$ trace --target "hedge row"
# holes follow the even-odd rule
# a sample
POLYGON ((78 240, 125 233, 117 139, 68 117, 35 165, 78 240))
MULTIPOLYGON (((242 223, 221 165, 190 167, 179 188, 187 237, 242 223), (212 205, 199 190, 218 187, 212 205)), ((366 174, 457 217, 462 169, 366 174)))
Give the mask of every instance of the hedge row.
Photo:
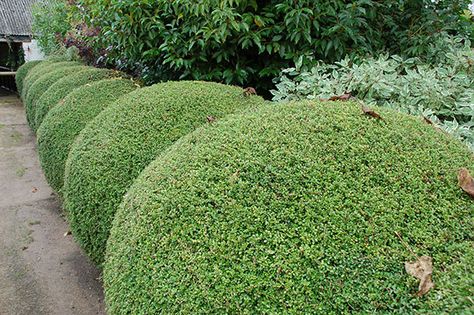
MULTIPOLYGON (((53 83, 48 90, 48 93, 44 93, 38 100, 35 106, 34 131, 40 126, 47 113, 70 93, 74 89, 80 86, 101 80, 113 77, 115 75, 113 71, 105 69, 99 69, 88 67, 84 67, 82 71, 73 72, 69 75, 53 83)), ((52 78, 52 72, 49 77, 52 78)))
POLYGON ((46 73, 39 77, 29 88, 27 94, 26 99, 24 99, 24 103, 27 116, 27 120, 31 128, 36 132, 36 123, 35 119, 36 115, 36 106, 38 101, 42 95, 49 91, 53 84, 62 79, 68 76, 78 72, 86 69, 86 66, 78 65, 65 65, 56 68, 52 71, 46 73))
MULTIPOLYGON (((413 313, 465 313, 472 305, 470 300, 474 259, 474 207, 472 199, 459 188, 456 175, 461 166, 474 171, 474 156, 460 143, 416 118, 385 109, 377 110, 383 120, 364 115, 357 104, 346 102, 268 104, 257 96, 248 96, 241 88, 199 81, 170 82, 139 89, 131 81, 118 78, 77 86, 67 83, 73 77, 83 81, 82 76, 66 74, 42 94, 35 105, 46 103, 35 109, 44 118, 38 128, 38 143, 41 162, 49 182, 62 197, 73 235, 93 261, 104 268, 104 281, 108 313, 115 314, 197 313, 413 313), (427 255, 433 258, 435 288, 422 298, 414 297, 419 281, 405 272, 403 262, 413 260, 412 252, 418 256, 427 255), (64 98, 48 94, 66 94, 62 89, 72 89, 64 98)), ((26 80, 40 65, 45 75, 56 76, 59 70, 40 64, 31 69, 22 84, 24 93, 26 80)), ((43 84, 49 79, 39 76, 36 80, 43 84)), ((28 87, 39 86, 31 78, 28 87)))
POLYGON ((31 69, 40 64, 43 61, 38 60, 34 61, 28 62, 21 66, 17 71, 15 78, 16 83, 18 92, 21 96, 23 87, 23 82, 25 78, 31 69))
MULTIPOLYGON (((48 60, 42 62, 31 69, 28 73, 23 81, 21 95, 22 100, 26 100, 29 90, 32 84, 40 77, 44 74, 65 65, 79 65, 79 63, 70 61, 52 62, 48 60)), ((26 63, 25 65, 25 66, 29 63, 26 63)))
POLYGON ((141 89, 127 95, 101 112, 95 120, 84 129, 72 147, 67 161, 64 188, 64 206, 71 224, 73 234, 95 263, 102 264, 106 243, 115 212, 123 196, 139 173, 159 154, 181 137, 211 120, 218 119, 238 109, 260 104, 264 101, 259 97, 245 97, 241 88, 214 83, 191 81, 163 83, 141 89))
POLYGON ((460 167, 474 168, 474 156, 460 143, 419 120, 390 110, 380 110, 383 121, 363 115, 358 104, 304 102, 269 106, 237 115, 199 129, 183 138, 152 162, 134 183, 118 210, 108 243, 104 274, 107 307, 111 314, 343 314, 389 313, 466 314, 472 309, 472 290, 474 266, 474 202, 458 186, 456 175, 460 167), (420 298, 414 297, 420 281, 404 272, 404 262, 414 260, 410 250, 418 256, 427 255, 433 257, 435 289, 420 298))
POLYGON ((38 142, 38 150, 42 166, 47 180, 51 187, 61 195, 63 184, 65 163, 71 147, 75 139, 86 125, 90 121, 96 117, 101 111, 120 97, 136 89, 136 85, 131 80, 116 78, 99 81, 74 90, 63 100, 62 104, 51 109, 41 125, 37 132, 38 142))

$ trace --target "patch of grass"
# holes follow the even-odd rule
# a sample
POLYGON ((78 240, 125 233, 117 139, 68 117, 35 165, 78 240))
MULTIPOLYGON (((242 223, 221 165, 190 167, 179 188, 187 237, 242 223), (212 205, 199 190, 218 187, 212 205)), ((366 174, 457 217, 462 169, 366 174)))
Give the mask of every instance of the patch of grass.
POLYGON ((15 144, 17 144, 21 142, 23 138, 23 134, 20 132, 16 130, 13 130, 11 134, 10 135, 11 138, 15 144))
POLYGON ((26 168, 22 166, 22 167, 17 168, 16 171, 16 175, 19 177, 23 177, 25 175, 27 168, 26 168))
POLYGON ((107 255, 104 267, 104 282, 108 312, 115 314, 153 314, 157 313, 218 314, 360 314, 387 313, 468 314, 472 309, 472 267, 474 263, 474 201, 458 187, 457 173, 462 166, 474 171, 474 156, 464 145, 416 118, 386 109, 377 109, 384 121, 363 115, 359 105, 348 102, 303 102, 273 105, 239 115, 232 115, 185 136, 148 166, 128 191, 116 215, 107 247, 107 255), (398 240, 397 232, 418 256, 427 255, 433 258, 435 288, 422 298, 414 297, 419 281, 404 271, 404 262, 413 260, 412 253, 398 240))

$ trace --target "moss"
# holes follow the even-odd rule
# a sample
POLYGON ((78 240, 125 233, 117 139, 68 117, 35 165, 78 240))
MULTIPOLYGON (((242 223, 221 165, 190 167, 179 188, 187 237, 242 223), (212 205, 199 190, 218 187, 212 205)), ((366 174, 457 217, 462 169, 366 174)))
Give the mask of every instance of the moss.
POLYGON ((91 67, 87 67, 84 70, 75 72, 60 79, 49 87, 45 93, 40 97, 36 103, 35 107, 34 132, 40 126, 44 118, 51 108, 57 105, 68 94, 73 90, 85 84, 119 75, 119 72, 115 72, 107 69, 99 69, 91 67))
POLYGON ((25 79, 30 70, 42 62, 38 60, 36 61, 32 61, 24 63, 23 65, 19 67, 17 71, 15 76, 15 80, 17 88, 17 90, 20 95, 22 94, 23 82, 25 79))
POLYGON ((60 105, 52 108, 39 128, 37 133, 38 141, 38 150, 41 164, 46 178, 51 187, 60 194, 63 186, 64 178, 64 170, 67 157, 73 143, 76 138, 89 121, 93 119, 105 108, 120 97, 132 91, 137 88, 132 81, 123 79, 108 79, 85 85, 76 89, 68 95, 60 105))
POLYGON ((35 118, 36 114, 36 103, 41 97, 54 83, 63 78, 67 76, 83 70, 87 68, 87 67, 79 65, 67 64, 68 65, 58 66, 53 71, 46 73, 37 79, 29 88, 28 92, 27 97, 24 101, 25 110, 26 110, 27 121, 30 127, 34 130, 36 130, 35 118))
POLYGON ((164 83, 132 92, 100 113, 81 133, 71 149, 66 165, 64 189, 64 204, 71 226, 73 234, 95 263, 101 264, 111 223, 116 209, 126 191, 136 177, 156 156, 182 136, 208 121, 207 117, 211 116, 217 119, 239 108, 249 105, 264 102, 260 97, 245 97, 241 88, 214 83, 181 81, 164 83))
POLYGON ((35 81, 45 74, 55 70, 60 67, 67 65, 80 65, 76 62, 64 61, 56 62, 48 61, 44 61, 29 71, 23 82, 22 92, 20 96, 23 101, 25 101, 27 97, 31 85, 35 83, 35 81))
POLYGON ((474 201, 458 187, 456 176, 460 166, 474 171, 474 157, 462 144, 419 120, 393 111, 380 109, 384 122, 362 115, 359 105, 348 103, 319 103, 304 102, 270 106, 241 115, 235 115, 189 134, 152 162, 131 187, 117 213, 108 244, 104 275, 107 305, 110 314, 208 314, 323 314, 422 313, 439 314, 448 310, 458 314, 467 314, 472 307, 472 276, 460 277, 460 270, 472 270, 473 262, 474 201), (434 258, 434 282, 441 284, 422 298, 414 297, 419 282, 404 271, 404 262, 413 260, 410 251, 396 236, 396 231, 418 256, 428 255, 434 258))

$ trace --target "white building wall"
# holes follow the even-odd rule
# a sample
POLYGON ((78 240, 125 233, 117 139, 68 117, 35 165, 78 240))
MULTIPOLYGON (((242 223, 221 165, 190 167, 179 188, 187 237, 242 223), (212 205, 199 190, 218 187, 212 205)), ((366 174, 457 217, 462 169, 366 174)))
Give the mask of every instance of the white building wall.
POLYGON ((43 53, 38 45, 36 40, 32 40, 31 42, 25 42, 22 44, 24 52, 25 61, 39 60, 43 60, 45 57, 43 53))

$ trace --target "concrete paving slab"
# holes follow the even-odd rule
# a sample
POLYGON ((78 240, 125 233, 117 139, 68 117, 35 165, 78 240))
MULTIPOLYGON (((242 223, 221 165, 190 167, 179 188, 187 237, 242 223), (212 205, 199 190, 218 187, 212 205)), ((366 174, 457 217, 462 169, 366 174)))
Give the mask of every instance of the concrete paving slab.
POLYGON ((34 136, 27 126, 23 107, 19 99, 14 95, 0 96, 0 315, 41 314, 105 314, 102 288, 99 271, 86 257, 68 233, 69 228, 61 210, 59 201, 44 179, 38 160, 34 136))

